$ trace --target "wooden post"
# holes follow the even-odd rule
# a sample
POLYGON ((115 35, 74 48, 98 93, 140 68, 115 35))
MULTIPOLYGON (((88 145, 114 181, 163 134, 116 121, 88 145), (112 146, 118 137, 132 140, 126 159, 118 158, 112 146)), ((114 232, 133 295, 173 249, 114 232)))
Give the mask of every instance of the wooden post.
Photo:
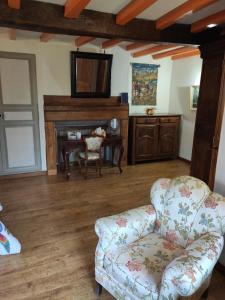
POLYGON ((56 161, 56 146, 57 144, 55 130, 55 123, 53 122, 45 122, 46 140, 46 150, 48 175, 55 175, 57 174, 56 161))
POLYGON ((219 41, 201 46, 200 48, 203 61, 200 89, 198 107, 196 119, 191 168, 191 175, 204 181, 213 189, 214 185, 217 159, 221 129, 224 110, 225 98, 225 39, 218 40, 219 41))

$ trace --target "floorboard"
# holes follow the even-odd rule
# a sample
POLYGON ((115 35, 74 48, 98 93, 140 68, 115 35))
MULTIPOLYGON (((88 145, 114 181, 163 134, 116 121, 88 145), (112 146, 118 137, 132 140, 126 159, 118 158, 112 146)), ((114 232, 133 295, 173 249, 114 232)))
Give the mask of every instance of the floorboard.
MULTIPOLYGON (((125 167, 123 175, 119 175, 116 168, 103 169, 103 178, 98 178, 95 171, 91 172, 88 180, 82 179, 76 169, 72 174, 70 181, 66 181, 63 175, 49 177, 45 176, 4 180, 0 180, 0 200, 5 209, 1 212, 1 219, 13 233, 22 242, 22 253, 16 256, 0 257, 0 299, 9 300, 19 300, 23 299, 30 300, 50 299, 77 300, 92 300, 96 299, 94 292, 94 253, 97 242, 97 238, 94 232, 94 224, 96 219, 149 203, 149 190, 153 182, 160 177, 172 177, 189 173, 189 165, 184 162, 177 160, 176 161, 160 162, 125 167)), ((215 271, 211 288, 210 300, 225 300, 223 293, 225 285, 225 278, 215 271)), ((104 290, 101 299, 105 300, 114 299, 104 290)))

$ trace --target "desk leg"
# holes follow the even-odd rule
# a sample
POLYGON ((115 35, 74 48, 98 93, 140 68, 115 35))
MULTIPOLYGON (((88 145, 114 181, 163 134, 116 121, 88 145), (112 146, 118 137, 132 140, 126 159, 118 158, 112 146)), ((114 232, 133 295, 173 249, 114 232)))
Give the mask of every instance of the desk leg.
POLYGON ((115 151, 115 147, 113 144, 111 150, 112 148, 112 158, 111 165, 113 168, 114 164, 114 157, 115 151))
POLYGON ((63 150, 62 154, 63 153, 64 169, 66 176, 67 179, 71 178, 70 177, 71 172, 70 174, 69 158, 70 152, 68 152, 64 150, 63 150))
POLYGON ((120 151, 118 163, 118 167, 120 172, 120 175, 123 171, 121 167, 121 162, 123 157, 124 151, 124 147, 122 144, 120 147, 120 151))

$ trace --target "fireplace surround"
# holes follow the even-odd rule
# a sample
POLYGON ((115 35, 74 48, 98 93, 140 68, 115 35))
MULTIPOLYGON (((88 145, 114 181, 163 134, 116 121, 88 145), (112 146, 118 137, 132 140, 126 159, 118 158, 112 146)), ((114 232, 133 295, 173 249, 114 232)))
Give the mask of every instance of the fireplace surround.
POLYGON ((76 121, 84 121, 109 120, 116 117, 120 122, 120 133, 123 139, 124 153, 122 161, 122 165, 127 165, 127 159, 128 133, 129 108, 128 104, 121 104, 120 97, 100 98, 81 98, 72 98, 69 96, 61 96, 49 95, 44 97, 44 109, 45 121, 46 143, 46 151, 47 169, 48 175, 57 175, 57 139, 56 126, 57 122, 76 121))

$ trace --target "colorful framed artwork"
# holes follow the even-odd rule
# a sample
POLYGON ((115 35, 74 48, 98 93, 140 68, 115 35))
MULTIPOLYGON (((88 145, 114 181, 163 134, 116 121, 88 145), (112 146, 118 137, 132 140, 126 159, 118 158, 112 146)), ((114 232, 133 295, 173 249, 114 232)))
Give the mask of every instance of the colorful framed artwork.
POLYGON ((157 91, 158 75, 158 71, 159 65, 146 64, 136 63, 132 63, 132 105, 149 105, 156 106, 157 102, 157 91))
POLYGON ((190 110, 195 110, 193 111, 197 110, 198 103, 199 91, 199 85, 194 85, 190 87, 190 110))

